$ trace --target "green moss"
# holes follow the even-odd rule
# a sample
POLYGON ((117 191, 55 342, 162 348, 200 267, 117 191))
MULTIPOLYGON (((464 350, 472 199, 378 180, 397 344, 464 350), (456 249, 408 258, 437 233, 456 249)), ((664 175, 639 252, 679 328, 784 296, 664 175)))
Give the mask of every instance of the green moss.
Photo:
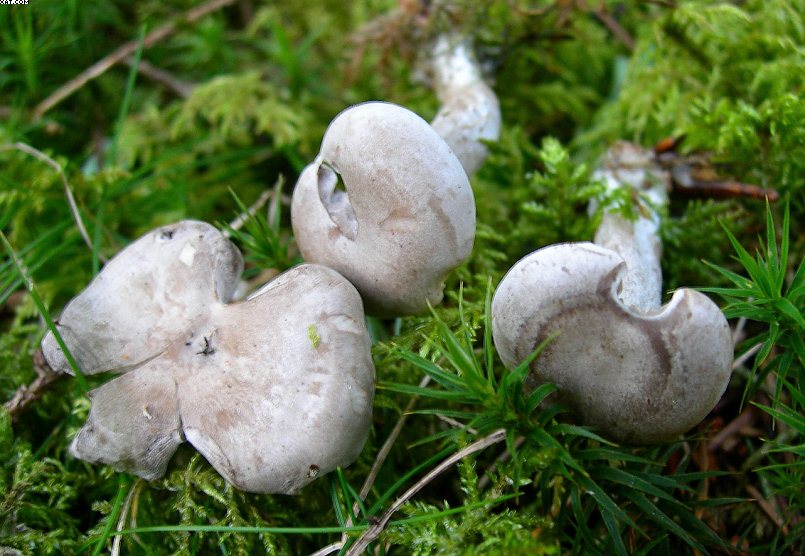
MULTIPOLYGON (((117 126, 130 69, 114 65, 36 121, 31 111, 54 90, 122 44, 199 4, 193 1, 40 0, 0 14, 0 143, 26 142, 51 156, 62 166, 95 247, 85 246, 66 201, 60 175, 43 162, 12 148, 0 150, 0 223, 54 314, 94 277, 94 255, 108 257, 154 226, 185 218, 227 223, 275 184, 291 184, 315 154, 328 121, 349 104, 374 99, 395 100, 430 118, 438 107, 433 93, 411 80, 420 39, 454 27, 473 35, 482 61, 493 73, 505 120, 502 136, 473 182, 479 220, 472 257, 448 278, 444 302, 431 313, 388 322, 370 319, 378 381, 386 387, 377 392, 371 435, 358 461, 340 474, 318 480, 296 497, 244 494, 233 489, 188 445, 178 451, 165 478, 150 483, 77 461, 66 453, 70 440, 86 417, 90 404, 71 377, 59 381, 14 422, 0 411, 0 544, 36 555, 109 550, 115 541, 128 554, 299 554, 312 552, 342 537, 315 529, 343 525, 380 448, 408 406, 424 371, 406 352, 449 372, 473 395, 459 400, 428 399, 441 385, 428 386, 411 413, 354 522, 367 526, 407 487, 477 435, 457 431, 439 417, 471 421, 480 434, 503 425, 525 439, 500 446, 464 459, 405 504, 381 538, 391 554, 681 553, 693 546, 719 549, 718 537, 742 540, 741 550, 778 554, 796 547, 746 496, 746 484, 786 502, 784 519, 799 533, 804 502, 796 489, 801 433, 779 438, 773 453, 756 437, 740 437, 741 452, 716 451, 707 464, 733 473, 716 479, 699 473, 713 423, 735 419, 751 372, 740 368, 716 414, 680 443, 658 448, 616 448, 548 413, 526 413, 513 378, 501 386, 505 371, 484 334, 487 294, 519 258, 552 242, 590 240, 597 224, 586 205, 603 191, 592 177, 599 156, 615 139, 635 140, 647 147, 668 136, 684 136, 679 155, 704 154, 719 175, 777 190, 790 204, 790 268, 798 268, 805 251, 805 105, 802 94, 805 71, 803 6, 791 1, 642 3, 503 0, 433 2, 407 17, 395 1, 260 4, 240 1, 187 25, 142 52, 142 59, 193 88, 184 96, 142 72, 138 74, 121 128, 117 126), (466 383, 470 374, 449 364, 457 356, 491 373, 480 383, 466 383), (114 534, 118 528, 170 525, 169 531, 114 534), (201 525, 225 528, 217 532, 180 529, 201 525), (251 533, 224 529, 245 526, 263 527, 251 533), (271 527, 300 528, 293 534, 272 532, 271 527), (733 500, 702 500, 705 492, 733 500), (461 347, 447 348, 452 333, 461 347)), ((753 253, 766 226, 762 202, 745 198, 694 201, 674 191, 662 228, 664 287, 729 285, 706 261, 744 275, 720 221, 753 253)), ((36 376, 31 358, 45 330, 10 261, 0 263, 0 390, 5 401, 36 376)), ((231 237, 244 251, 249 278, 298 263, 287 206, 276 202, 247 220, 231 237)), ((770 406, 788 419, 797 391, 779 380, 781 368, 795 385, 805 371, 796 356, 796 325, 783 318, 749 322, 749 336, 785 338, 764 367, 780 387, 767 392, 759 382, 747 402, 770 406)), ((764 438, 782 434, 768 421, 755 421, 764 438)), ((307 333, 314 350, 322 340, 312 324, 307 333)), ((778 233, 783 212, 772 206, 778 233)))
POLYGON ((307 333, 313 349, 317 349, 320 344, 321 339, 314 324, 308 325, 307 333))

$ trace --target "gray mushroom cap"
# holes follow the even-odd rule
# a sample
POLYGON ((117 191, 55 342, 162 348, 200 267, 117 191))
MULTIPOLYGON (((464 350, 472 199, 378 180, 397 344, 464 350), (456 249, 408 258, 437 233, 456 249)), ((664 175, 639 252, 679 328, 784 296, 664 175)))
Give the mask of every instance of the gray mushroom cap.
POLYGON ((725 390, 731 373, 732 345, 728 324, 717 306, 704 295, 689 289, 678 290, 669 303, 655 310, 638 312, 624 304, 618 294, 626 268, 624 260, 614 251, 589 243, 553 245, 534 252, 517 263, 502 280, 492 301, 492 326, 495 345, 504 363, 511 368, 526 359, 541 342, 557 334, 532 365, 531 380, 536 383, 551 382, 557 385, 562 398, 579 412, 585 423, 598 427, 605 435, 622 442, 643 444, 669 441, 698 424, 715 405, 725 390))
POLYGON ((302 173, 294 191, 291 211, 294 233, 304 260, 333 268, 350 280, 362 295, 368 312, 380 316, 393 316, 418 313, 441 301, 445 277, 470 255, 475 233, 475 205, 468 179, 460 163, 447 145, 427 123, 411 111, 389 103, 371 102, 348 108, 335 118, 325 134, 319 156, 302 173), (336 188, 340 177, 346 191, 336 188))
MULTIPOLYGON (((203 222, 184 221, 151 232, 130 245, 123 252, 109 261, 82 294, 70 301, 61 313, 57 328, 84 374, 94 374, 109 370, 124 370, 138 365, 160 353, 192 322, 208 314, 213 304, 229 302, 236 288, 244 264, 239 251, 215 228, 203 222)), ((49 331, 42 343, 43 353, 48 363, 56 372, 72 372, 53 335, 49 331)))
MULTIPOLYGON (((177 446, 186 439, 233 485, 246 491, 293 494, 318 476, 356 460, 369 431, 374 384, 374 372, 361 299, 354 287, 335 271, 318 265, 302 265, 285 272, 241 303, 226 305, 207 284, 215 282, 216 269, 239 267, 240 254, 233 248, 220 250, 209 262, 206 281, 200 284, 175 276, 184 288, 206 291, 205 310, 189 312, 195 317, 166 330, 170 338, 156 344, 164 347, 157 352, 131 353, 141 364, 90 393, 92 404, 88 420, 73 440, 70 453, 84 460, 108 464, 151 480, 162 476, 177 446)), ((120 253, 71 305, 81 307, 89 305, 86 299, 111 299, 141 294, 138 281, 132 291, 116 274, 163 259, 155 251, 182 253, 187 245, 195 247, 199 231, 224 238, 210 226, 195 222, 185 222, 148 234, 120 253), (167 229, 175 232, 168 242, 182 243, 177 247, 153 243, 167 229)), ((95 345, 94 328, 77 324, 82 316, 66 309, 59 328, 74 331, 65 341, 72 352, 85 353, 81 345, 95 345)), ((155 304, 185 317, 188 313, 182 298, 165 296, 155 304)), ((109 322, 123 330, 118 310, 104 316, 93 314, 90 322, 109 322)), ((134 331, 151 315, 152 305, 144 302, 140 318, 122 317, 134 323, 134 331)), ((109 369, 122 369, 128 362, 120 359, 109 369)), ((88 355, 79 360, 94 362, 103 358, 88 355)), ((114 303, 107 300, 102 309, 114 309, 114 303)), ((200 294, 189 299, 195 304, 205 296, 200 294)))

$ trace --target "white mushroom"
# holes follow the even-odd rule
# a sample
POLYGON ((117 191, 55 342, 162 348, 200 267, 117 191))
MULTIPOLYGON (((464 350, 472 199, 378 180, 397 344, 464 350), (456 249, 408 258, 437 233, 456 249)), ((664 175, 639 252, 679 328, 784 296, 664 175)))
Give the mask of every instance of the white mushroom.
POLYGON ((395 316, 420 312, 442 300, 445 277, 470 255, 475 234, 475 204, 466 173, 448 146, 424 120, 409 110, 389 103, 371 102, 349 108, 335 118, 325 134, 319 155, 302 173, 294 191, 291 212, 294 233, 304 260, 333 268, 350 280, 362 295, 368 312, 380 316, 395 316), (338 189, 339 179, 346 190, 338 189))
MULTIPOLYGON (((300 265, 279 276, 243 302, 227 305, 242 265, 239 252, 212 225, 186 221, 148 233, 116 256, 86 289, 66 307, 57 326, 84 372, 129 370, 90 393, 92 404, 87 422, 74 438, 70 451, 78 458, 108 464, 150 480, 162 476, 176 447, 185 439, 198 449, 226 479, 241 490, 293 494, 317 476, 353 462, 364 445, 371 419, 374 373, 361 299, 352 285, 335 271, 316 265, 300 265)), ((64 357, 49 334, 42 343, 46 358, 54 368, 64 368, 64 357)))
POLYGON ((440 102, 440 108, 431 125, 453 150, 469 176, 475 173, 482 165, 489 153, 483 141, 497 141, 500 135, 501 119, 499 103, 495 93, 485 82, 469 41, 456 35, 440 35, 433 44, 429 54, 420 64, 420 68, 426 75, 440 102))
MULTIPOLYGON (((507 273, 496 291, 492 305, 492 323, 495 345, 505 365, 511 367, 526 359, 540 343, 556 334, 532 366, 531 383, 553 382, 558 386, 561 397, 579 412, 584 422, 599 428, 605 435, 622 442, 643 444, 670 441, 698 424, 720 399, 730 378, 733 350, 728 324, 717 306, 704 295, 690 289, 677 290, 668 304, 661 306, 661 274, 659 260, 658 216, 651 206, 641 201, 635 222, 608 211, 596 235, 596 243, 557 244, 539 250, 523 258, 507 273)), ((601 175, 611 187, 633 187, 657 204, 664 202, 667 176, 653 162, 653 155, 633 145, 618 143, 608 154, 601 175)))

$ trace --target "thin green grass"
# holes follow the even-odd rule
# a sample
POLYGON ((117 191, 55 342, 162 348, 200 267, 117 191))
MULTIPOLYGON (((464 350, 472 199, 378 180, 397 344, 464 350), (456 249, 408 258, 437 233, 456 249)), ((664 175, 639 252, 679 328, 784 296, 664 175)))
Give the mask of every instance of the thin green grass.
POLYGON ((64 355, 72 371, 74 372, 82 393, 86 393, 89 388, 85 377, 78 364, 64 341, 51 316, 28 273, 26 269, 14 251, 4 232, 0 229, 0 241, 23 281, 39 313, 44 320, 48 329, 53 335, 64 355))
POLYGON ((202 3, 144 0, 135 8, 119 0, 43 1, 0 11, 0 144, 31 144, 59 163, 89 227, 90 249, 82 244, 57 174, 34 159, 4 150, 0 172, 0 226, 5 257, 0 263, 0 387, 7 401, 36 377, 31 357, 44 333, 52 331, 76 374, 76 382, 62 380, 13 418, 0 409, 0 545, 40 554, 102 553, 114 544, 124 554, 306 554, 346 536, 342 554, 413 484, 486 433, 505 428, 505 443, 463 459, 406 503, 371 548, 382 554, 581 554, 798 553, 804 549, 802 390, 805 327, 805 201, 805 103, 802 99, 802 7, 790 0, 621 4, 547 2, 539 7, 505 1, 436 4, 409 19, 388 17, 392 5, 237 3, 185 25, 146 49, 142 33, 202 3), (403 104, 427 118, 436 113, 436 97, 412 78, 417 35, 457 28, 472 35, 485 66, 494 70, 504 116, 503 134, 473 182, 479 220, 473 256, 447 279, 444 302, 430 313, 388 321, 369 319, 378 381, 372 431, 358 462, 316 481, 295 498, 237 492, 191 449, 179 451, 164 479, 147 483, 75 460, 66 451, 88 411, 87 384, 49 317, 87 284, 107 256, 154 227, 186 218, 216 222, 244 252, 249 281, 268 268, 282 270, 299 262, 286 203, 297 175, 315 156, 328 121, 349 104, 378 98, 403 104), (739 355, 760 344, 756 357, 738 368, 722 402, 698 430, 667 446, 637 448, 614 445, 555 401, 555 386, 527 383, 528 363, 507 371, 497 357, 486 318, 494 286, 518 258, 548 243, 591 239, 597 223, 586 204, 602 191, 591 177, 599 151, 616 139, 634 140, 647 147, 669 136, 686 135, 679 156, 704 156, 719 176, 778 190, 782 202, 764 207, 753 199, 691 201, 675 190, 662 227, 664 287, 705 286, 724 303, 732 324, 746 320, 739 355), (51 93, 130 39, 137 28, 140 46, 128 64, 115 64, 36 121, 31 112, 51 93), (358 491, 386 438, 404 415, 405 424, 363 500, 358 491), (773 520, 747 497, 746 486, 755 487, 780 514, 773 520), (191 88, 189 98, 144 69, 146 63, 191 88), (750 424, 721 439, 742 410, 753 410, 750 424), (273 187, 271 206, 249 213, 249 205, 273 187), (248 212, 237 231, 224 224, 248 212), (633 51, 618 36, 634 40, 633 51))

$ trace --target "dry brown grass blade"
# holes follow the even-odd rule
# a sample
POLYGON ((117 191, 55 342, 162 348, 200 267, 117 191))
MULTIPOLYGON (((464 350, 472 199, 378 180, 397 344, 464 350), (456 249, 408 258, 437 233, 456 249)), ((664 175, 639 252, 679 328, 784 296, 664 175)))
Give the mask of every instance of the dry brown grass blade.
MULTIPOLYGON (((44 114, 92 80, 98 77, 117 64, 123 62, 137 50, 139 43, 137 39, 124 44, 103 58, 57 89, 35 107, 33 114, 35 120, 40 119, 44 114)), ((145 36, 142 43, 144 49, 150 47, 166 38, 176 31, 180 23, 192 23, 207 15, 234 3, 236 0, 211 0, 188 11, 182 16, 159 27, 145 36)))
POLYGON ((595 16, 609 29, 612 34, 616 37, 631 51, 635 49, 635 40, 618 22, 611 14, 607 12, 602 1, 602 6, 598 9, 594 11, 595 16))
MULTIPOLYGON (((373 464, 371 469, 364 482, 359 493, 360 500, 365 500, 392 448, 403 429, 409 415, 418 400, 418 396, 414 396, 410 400, 388 437, 379 451, 373 464)), ((340 550, 347 540, 347 534, 345 532, 340 541, 327 546, 309 556, 322 556, 340 550)), ((430 375, 425 375, 419 384, 419 388, 424 388, 430 383, 430 375)), ((352 514, 357 515, 359 508, 357 501, 353 506, 352 514)), ((348 517, 346 526, 352 526, 352 518, 348 517)))
POLYGON ((773 501, 767 500, 758 489, 752 485, 749 484, 745 486, 746 490, 762 510, 769 518, 781 531, 784 536, 788 536, 789 530, 773 501))
MULTIPOLYGON (((186 98, 191 94, 195 84, 180 80, 171 73, 157 67, 144 60, 140 60, 138 67, 139 73, 155 82, 159 83, 182 98, 186 98)), ((125 64, 131 68, 134 64, 134 56, 130 56, 125 59, 125 64)))
MULTIPOLYGON (((9 150, 17 150, 29 155, 46 164, 59 174, 65 191, 65 195, 72 215, 78 229, 84 241, 91 251, 94 249, 92 241, 82 219, 70 186, 63 168, 56 160, 39 150, 25 143, 19 142, 6 145, 0 145, 0 151, 9 150)), ((98 257, 101 262, 105 263, 107 259, 99 253, 98 257)))
POLYGON ((433 469, 396 500, 382 515, 375 523, 364 532, 350 548, 345 556, 360 556, 370 544, 376 540, 383 531, 394 514, 411 498, 425 486, 464 457, 483 450, 504 440, 506 436, 506 429, 500 429, 469 445, 455 453, 433 469))

